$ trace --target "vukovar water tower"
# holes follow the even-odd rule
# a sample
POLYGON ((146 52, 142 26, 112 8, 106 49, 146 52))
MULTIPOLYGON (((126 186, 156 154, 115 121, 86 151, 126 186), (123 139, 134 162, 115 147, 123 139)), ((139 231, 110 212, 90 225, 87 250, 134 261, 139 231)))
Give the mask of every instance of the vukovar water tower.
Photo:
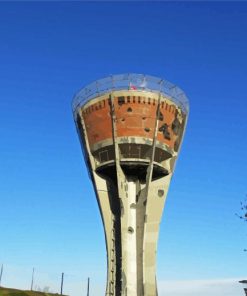
POLYGON ((104 226, 107 252, 107 278, 106 295, 123 296, 157 296, 156 273, 156 252, 160 221, 168 189, 183 137, 188 115, 188 102, 185 95, 181 89, 167 81, 151 76, 136 74, 124 74, 111 76, 97 81, 85 87, 76 94, 73 100, 73 112, 85 159, 95 191, 104 226))

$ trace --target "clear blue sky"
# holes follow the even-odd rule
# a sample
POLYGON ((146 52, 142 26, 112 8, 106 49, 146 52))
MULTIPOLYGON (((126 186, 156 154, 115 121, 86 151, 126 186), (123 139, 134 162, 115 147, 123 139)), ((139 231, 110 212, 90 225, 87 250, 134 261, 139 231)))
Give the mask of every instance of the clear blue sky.
POLYGON ((164 78, 180 86, 190 99, 190 117, 181 153, 170 189, 161 227, 158 254, 158 280, 184 280, 240 278, 247 274, 246 268, 247 256, 242 250, 247 247, 247 227, 234 216, 247 191, 247 35, 247 3, 219 2, 156 2, 94 3, 72 2, 0 2, 0 212, 1 237, 0 250, 0 263, 28 269, 34 267, 51 275, 63 272, 83 278, 91 275, 93 282, 105 284, 106 261, 103 228, 91 183, 87 174, 74 124, 70 105, 72 97, 77 90, 92 81, 111 74, 133 72, 153 75, 164 78))

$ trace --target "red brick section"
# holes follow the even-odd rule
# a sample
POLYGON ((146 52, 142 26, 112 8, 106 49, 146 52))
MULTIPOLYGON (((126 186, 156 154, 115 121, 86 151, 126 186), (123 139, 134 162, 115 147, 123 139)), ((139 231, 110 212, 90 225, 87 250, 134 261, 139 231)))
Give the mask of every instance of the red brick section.
MULTIPOLYGON (((153 98, 142 96, 126 96, 122 97, 115 97, 114 100, 115 113, 116 117, 117 137, 143 137, 152 140, 154 135, 157 105, 158 101, 153 98)), ((105 98, 99 102, 90 104, 89 106, 83 109, 83 118, 85 122, 89 143, 90 147, 98 142, 112 138, 112 126, 110 114, 110 108, 109 99, 105 98)), ((163 131, 158 131, 157 140, 168 145, 170 148, 174 148, 174 144, 177 137, 172 130, 171 126, 176 116, 176 109, 175 105, 171 105, 163 101, 160 103, 160 118, 158 127, 159 129, 167 125, 166 129, 169 136, 165 137, 163 131)))
POLYGON ((92 145, 96 143, 107 139, 111 139, 112 137, 112 124, 110 114, 110 110, 109 99, 104 99, 99 102, 92 104, 90 104, 87 108, 83 109, 83 118, 85 122, 90 148, 92 147, 92 145))

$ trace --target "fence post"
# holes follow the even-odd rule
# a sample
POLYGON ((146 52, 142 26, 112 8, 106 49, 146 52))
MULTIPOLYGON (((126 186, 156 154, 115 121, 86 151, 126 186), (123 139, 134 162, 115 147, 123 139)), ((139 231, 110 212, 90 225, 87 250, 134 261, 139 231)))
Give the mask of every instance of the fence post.
POLYGON ((3 265, 2 263, 0 274, 0 285, 1 287, 1 283, 3 271, 3 265))
POLYGON ((88 278, 87 289, 87 296, 89 296, 89 292, 90 284, 90 278, 88 278))
POLYGON ((31 287, 31 291, 33 291, 33 287, 34 277, 34 269, 33 267, 32 274, 31 287))
POLYGON ((62 273, 61 284, 61 293, 59 294, 63 295, 63 285, 64 277, 64 273, 62 273))

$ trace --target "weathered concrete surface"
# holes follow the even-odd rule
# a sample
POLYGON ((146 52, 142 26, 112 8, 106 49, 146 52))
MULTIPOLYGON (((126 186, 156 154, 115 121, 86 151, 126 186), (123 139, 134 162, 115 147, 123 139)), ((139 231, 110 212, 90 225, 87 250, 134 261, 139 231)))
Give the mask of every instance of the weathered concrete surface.
POLYGON ((181 143, 186 123, 186 114, 174 102, 160 94, 144 91, 125 90, 108 93, 93 99, 77 109, 77 125, 87 163, 95 190, 104 225, 108 260, 107 284, 106 295, 123 296, 157 296, 156 275, 156 253, 160 222, 170 182, 181 143))

